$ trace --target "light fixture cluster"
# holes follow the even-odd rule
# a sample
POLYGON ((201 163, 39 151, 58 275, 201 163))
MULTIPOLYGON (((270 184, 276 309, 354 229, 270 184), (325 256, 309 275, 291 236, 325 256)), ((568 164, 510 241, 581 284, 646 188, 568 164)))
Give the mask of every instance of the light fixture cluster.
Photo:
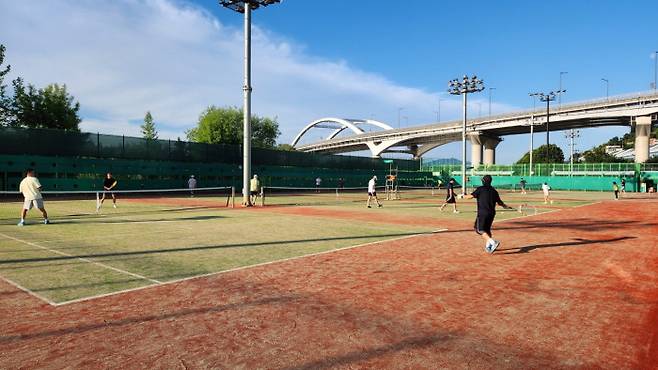
POLYGON ((554 90, 556 91, 551 91, 547 93, 531 93, 528 95, 532 97, 534 96, 538 97, 542 102, 553 101, 555 100, 557 96, 566 92, 566 90, 554 90))
POLYGON ((266 6, 278 3, 282 0, 219 0, 220 5, 240 13, 244 13, 245 9, 245 4, 248 3, 251 9, 254 10, 261 6, 266 6))
POLYGON ((454 79, 449 81, 448 86, 448 92, 453 95, 460 95, 465 93, 469 93, 478 92, 484 90, 484 81, 480 79, 475 75, 471 77, 464 75, 462 79, 454 79))

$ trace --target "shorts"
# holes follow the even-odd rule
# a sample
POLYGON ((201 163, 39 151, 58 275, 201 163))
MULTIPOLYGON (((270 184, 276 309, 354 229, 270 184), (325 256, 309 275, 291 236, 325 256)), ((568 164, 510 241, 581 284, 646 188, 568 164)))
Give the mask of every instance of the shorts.
POLYGON ((109 195, 109 196, 113 197, 115 196, 113 191, 109 191, 105 190, 107 191, 103 191, 103 196, 109 195))
POLYGON ((368 196, 372 196, 376 197, 377 195, 376 191, 372 191, 374 192, 368 192, 368 196))
POLYGON ((255 190, 251 190, 253 191, 250 191, 250 195, 255 196, 259 195, 259 191, 255 190))
POLYGON ((451 195, 448 195, 445 202, 450 204, 455 203, 456 203, 456 199, 455 196, 451 195))
POLYGON ((36 199, 32 200, 25 200, 24 202, 23 209, 28 210, 32 209, 33 206, 39 209, 43 209, 44 208, 44 204, 43 199, 36 199))
POLYGON ((484 214, 486 215, 477 215, 474 226, 476 233, 477 233, 481 235, 486 232, 490 235, 492 234, 491 231, 491 227, 495 217, 495 215, 488 215, 484 214))

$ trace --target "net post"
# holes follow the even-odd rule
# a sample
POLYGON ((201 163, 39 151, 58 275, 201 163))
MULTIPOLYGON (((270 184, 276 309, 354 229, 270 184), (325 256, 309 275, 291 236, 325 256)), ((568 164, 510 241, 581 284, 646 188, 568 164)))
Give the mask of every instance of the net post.
POLYGON ((336 198, 338 198, 339 197, 339 193, 338 188, 335 188, 336 198))
POLYGON ((265 205, 265 195, 264 188, 266 187, 261 187, 260 194, 260 202, 261 207, 264 207, 265 205))
POLYGON ((231 198, 232 202, 231 204, 231 208, 235 208, 235 186, 231 186, 231 198))
POLYGON ((435 196, 434 187, 435 186, 431 186, 431 195, 434 196, 435 196))
POLYGON ((100 202, 100 196, 98 190, 96 193, 96 208, 97 212, 99 210, 100 202))

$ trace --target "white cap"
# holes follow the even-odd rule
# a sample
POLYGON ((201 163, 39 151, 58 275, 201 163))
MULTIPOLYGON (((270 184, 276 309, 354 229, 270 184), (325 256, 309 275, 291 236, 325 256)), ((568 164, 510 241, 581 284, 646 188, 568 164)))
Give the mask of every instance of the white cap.
POLYGON ((258 177, 255 173, 253 177, 254 178, 258 178, 258 177))
POLYGON ((374 180, 377 180, 377 176, 375 174, 373 177, 374 180))
POLYGON ((193 178, 196 176, 192 175, 189 177, 193 178))

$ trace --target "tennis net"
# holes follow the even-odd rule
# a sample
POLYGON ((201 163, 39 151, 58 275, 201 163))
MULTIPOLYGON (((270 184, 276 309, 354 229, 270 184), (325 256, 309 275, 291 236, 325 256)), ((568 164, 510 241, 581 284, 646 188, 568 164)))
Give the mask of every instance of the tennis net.
MULTIPOLYGON (((112 203, 112 194, 120 201, 138 205, 146 205, 174 207, 234 207, 235 191, 234 187, 203 187, 205 188, 188 189, 184 188, 174 189, 154 189, 132 190, 100 191, 43 191, 42 194, 45 202, 60 201, 80 202, 87 209, 91 203, 98 209, 104 196, 104 206, 112 203)), ((0 203, 23 202, 24 198, 20 192, 14 191, 0 192, 0 203)))
MULTIPOLYGON (((272 206, 273 205, 283 206, 290 205, 294 206, 311 205, 333 205, 360 202, 364 202, 367 197, 367 187, 338 187, 334 188, 316 187, 280 187, 266 186, 261 188, 261 192, 255 204, 272 206)), ((377 191, 383 191, 384 187, 377 187, 377 191)))

